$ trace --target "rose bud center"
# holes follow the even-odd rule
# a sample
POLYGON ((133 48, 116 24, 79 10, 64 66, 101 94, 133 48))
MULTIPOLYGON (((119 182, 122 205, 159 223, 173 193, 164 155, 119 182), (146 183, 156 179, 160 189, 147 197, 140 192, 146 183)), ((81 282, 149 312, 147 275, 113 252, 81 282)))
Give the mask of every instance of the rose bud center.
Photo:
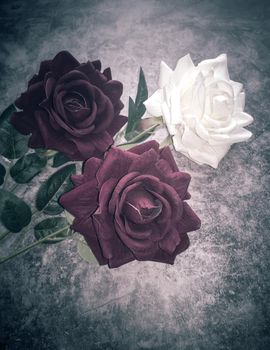
POLYGON ((64 97, 63 100, 63 104, 66 109, 72 112, 76 112, 82 109, 83 109, 87 108, 87 104, 85 99, 80 93, 73 91, 72 92, 68 92, 64 97))
POLYGON ((141 189, 139 190, 134 190, 128 193, 125 203, 124 210, 124 214, 126 218, 135 223, 142 224, 148 223, 153 221, 157 217, 158 217, 162 210, 162 203, 148 192, 147 190, 141 189))

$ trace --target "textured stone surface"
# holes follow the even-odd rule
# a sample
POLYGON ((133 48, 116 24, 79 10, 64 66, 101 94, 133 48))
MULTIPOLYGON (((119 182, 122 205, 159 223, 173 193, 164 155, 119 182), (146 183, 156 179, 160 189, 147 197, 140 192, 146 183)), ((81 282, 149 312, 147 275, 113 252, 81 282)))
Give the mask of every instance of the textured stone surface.
MULTIPOLYGON (((269 140, 270 38, 269 6, 267 1, 232 1, 160 0, 114 1, 72 0, 16 1, 1 1, 0 16, 0 72, 1 110, 25 88, 27 79, 36 71, 40 61, 53 56, 62 49, 68 49, 81 60, 100 58, 105 66, 111 65, 114 76, 125 84, 123 99, 127 106, 128 95, 135 95, 139 65, 144 68, 150 93, 156 90, 160 59, 173 67, 179 57, 190 52, 196 63, 203 59, 214 57, 223 52, 228 52, 231 79, 244 83, 246 94, 246 111, 255 117, 255 122, 248 128, 255 134, 250 142, 234 145, 217 170, 197 165, 179 154, 175 155, 180 168, 192 174, 191 191, 192 195, 191 204, 202 220, 202 230, 190 234, 191 248, 179 256, 173 266, 154 263, 133 262, 115 270, 88 264, 77 255, 75 241, 67 241, 58 245, 38 247, 28 254, 0 266, 0 350, 35 349, 74 350, 105 349, 153 350, 234 349, 264 350, 270 348, 270 334, 269 227, 269 174, 270 152, 269 140)), ((38 185, 35 180, 24 195, 31 200, 38 185)), ((0 250, 4 255, 9 244, 5 242, 0 250)), ((30 233, 23 243, 33 240, 30 233)))

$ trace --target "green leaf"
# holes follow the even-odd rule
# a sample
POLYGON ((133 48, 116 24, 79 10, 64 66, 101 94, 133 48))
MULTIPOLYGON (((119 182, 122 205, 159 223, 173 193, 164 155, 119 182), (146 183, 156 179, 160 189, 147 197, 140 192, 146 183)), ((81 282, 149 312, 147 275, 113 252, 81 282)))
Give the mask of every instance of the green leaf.
POLYGON ((18 158, 22 156, 27 152, 28 148, 28 137, 21 134, 10 124, 10 116, 17 110, 13 104, 8 107, 8 108, 4 110, 0 117, 0 154, 9 159, 14 159, 18 158))
POLYGON ((12 193, 7 191, 3 189, 0 189, 0 218, 2 223, 6 228, 12 232, 18 232, 22 230, 26 226, 30 223, 31 219, 31 211, 29 206, 21 199, 12 193))
POLYGON ((63 154, 59 152, 55 154, 53 158, 53 163, 54 164, 51 166, 55 168, 60 166, 70 161, 70 159, 63 154))
POLYGON ((36 153, 32 153, 22 157, 12 166, 10 170, 10 174, 13 179, 15 182, 23 184, 23 183, 27 183, 34 177, 41 172, 41 170, 45 167, 47 163, 47 159, 39 157, 36 153))
POLYGON ((129 102, 128 117, 128 121, 125 134, 125 138, 128 140, 132 138, 132 132, 136 129, 137 123, 139 120, 137 117, 137 112, 135 104, 132 98, 130 96, 129 98, 129 102))
POLYGON ((143 102, 147 100, 148 96, 148 91, 146 82, 145 78, 144 73, 141 67, 140 66, 139 81, 137 89, 137 93, 135 101, 135 104, 137 111, 138 116, 140 116, 140 119, 144 114, 146 109, 143 103, 143 102))
POLYGON ((55 217, 51 218, 47 218, 42 221, 35 226, 34 229, 34 234, 36 239, 39 240, 62 229, 64 230, 55 236, 44 241, 43 243, 51 244, 60 242, 68 238, 72 235, 72 231, 71 230, 68 226, 68 224, 67 220, 63 217, 55 217))
POLYGON ((58 203, 59 197, 65 192, 69 191, 73 186, 69 178, 71 174, 74 174, 76 170, 75 164, 70 164, 60 169, 49 177, 41 186, 38 191, 36 198, 36 206, 39 211, 43 210, 44 214, 56 215, 60 213, 64 210, 58 203))
POLYGON ((97 261, 92 251, 84 239, 85 238, 80 238, 77 243, 77 251, 80 256, 85 260, 90 263, 97 262, 97 261))
POLYGON ((0 187, 4 182, 6 171, 5 167, 0 163, 0 187))
POLYGON ((135 132, 139 122, 144 114, 146 109, 143 103, 148 97, 148 91, 144 74, 142 68, 140 68, 139 80, 138 84, 136 97, 135 102, 133 101, 131 97, 129 97, 128 123, 127 124, 125 135, 126 140, 130 140, 136 136, 135 132))

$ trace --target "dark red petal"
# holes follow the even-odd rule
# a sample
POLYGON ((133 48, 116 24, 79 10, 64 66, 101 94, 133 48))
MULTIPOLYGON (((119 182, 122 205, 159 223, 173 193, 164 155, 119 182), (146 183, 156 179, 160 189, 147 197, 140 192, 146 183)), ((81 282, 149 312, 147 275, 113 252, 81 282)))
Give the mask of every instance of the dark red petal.
POLYGON ((83 174, 84 182, 89 181, 95 179, 96 174, 98 170, 102 163, 102 162, 100 159, 93 157, 87 160, 86 161, 83 166, 83 174))
POLYGON ((70 191, 63 194, 60 199, 60 204, 69 212, 76 217, 80 218, 83 217, 89 217, 96 209, 98 205, 98 191, 95 180, 88 182, 76 187, 70 191))
POLYGON ((183 172, 176 172, 168 175, 166 179, 169 184, 174 187, 174 188, 182 200, 187 199, 187 191, 191 178, 190 174, 183 172))
POLYGON ((93 145, 97 148, 100 152, 105 153, 108 149, 113 143, 113 140, 111 136, 108 132, 105 131, 99 134, 91 135, 93 145))
POLYGON ((101 71, 101 61, 100 60, 96 60, 91 62, 95 68, 96 69, 99 71, 101 71))
POLYGON ((100 265, 104 265, 108 263, 108 260, 103 256, 101 248, 97 237, 95 228, 93 224, 91 216, 86 218, 82 218, 80 219, 76 218, 72 226, 75 231, 81 233, 84 237, 91 250, 95 256, 98 261, 100 265))
POLYGON ((187 235, 185 234, 183 235, 181 235, 181 239, 180 243, 172 254, 169 254, 164 251, 161 249, 159 249, 155 255, 149 259, 144 259, 158 262, 170 264, 174 264, 174 263, 176 256, 188 248, 189 244, 189 239, 187 235))
POLYGON ((113 105, 117 103, 120 99, 121 96, 123 92, 123 86, 121 82, 114 80, 109 80, 103 87, 103 91, 110 99, 113 105))
POLYGON ((112 77, 111 68, 109 67, 107 68, 103 71, 103 75, 109 80, 112 80, 112 77))
POLYGON ((130 166, 128 170, 129 172, 133 171, 146 172, 148 168, 149 168, 153 167, 158 158, 158 153, 152 148, 151 148, 138 156, 136 159, 134 159, 130 166))
POLYGON ((109 267, 114 268, 122 265, 135 259, 131 251, 127 247, 119 238, 116 232, 115 232, 113 223, 110 218, 107 218, 108 221, 103 222, 101 217, 95 217, 94 222, 96 230, 100 245, 102 249, 103 255, 109 259, 109 267), (104 230, 109 230, 106 235, 110 239, 103 239, 105 233, 104 230))
POLYGON ((191 208, 186 202, 183 202, 183 214, 181 219, 177 227, 178 232, 182 233, 186 233, 192 231, 198 230, 201 226, 201 221, 199 218, 191 208))
POLYGON ((10 121, 13 126, 21 133, 25 135, 27 135, 32 132, 33 127, 33 123, 35 126, 35 122, 31 116, 28 117, 23 111, 19 111, 21 112, 14 112, 11 117, 10 121))
POLYGON ((53 91, 54 86, 55 88, 56 81, 54 77, 50 76, 50 73, 48 73, 47 77, 46 75, 45 88, 45 93, 47 98, 49 98, 51 95, 53 91))
POLYGON ((180 236, 176 229, 174 228, 172 228, 163 238, 163 239, 159 241, 159 247, 163 250, 169 254, 171 254, 175 251, 181 240, 180 236))
POLYGON ((106 181, 105 181, 101 187, 99 194, 99 207, 97 210, 96 214, 102 213, 104 211, 108 212, 108 205, 112 195, 114 189, 118 181, 118 179, 114 178, 110 178, 106 181))
POLYGON ((123 126, 127 123, 128 119, 127 117, 120 115, 119 116, 115 116, 111 123, 107 129, 106 131, 113 137, 123 126))
POLYGON ((178 172, 179 170, 174 158, 171 151, 169 146, 166 146, 160 150, 160 158, 166 160, 170 165, 173 170, 178 172))
POLYGON ((153 140, 152 141, 148 141, 140 144, 130 149, 129 148, 129 152, 134 153, 139 155, 151 149, 153 149, 158 152, 159 150, 159 143, 157 141, 153 140))
POLYGON ((54 57, 51 63, 51 70, 55 78, 59 78, 65 74, 69 72, 79 66, 81 64, 67 51, 61 51, 54 57))
MULTIPOLYGON (((144 256, 148 254, 148 256, 156 250, 158 246, 156 242, 153 242, 147 239, 144 240, 135 238, 136 237, 131 237, 131 235, 127 235, 127 233, 122 231, 116 222, 116 229, 119 236, 122 241, 133 253, 137 258, 140 253, 144 256)), ((147 225, 143 225, 143 226, 142 230, 147 231, 147 225)))
POLYGON ((115 178, 119 179, 127 173, 128 169, 129 166, 134 157, 134 155, 133 155, 128 152, 123 151, 118 148, 114 147, 111 147, 106 156, 104 161, 97 174, 97 179, 100 185, 100 186, 107 180, 111 177, 115 177, 115 178))
POLYGON ((83 184, 84 183, 83 178, 83 176, 81 175, 71 175, 71 177, 70 177, 72 182, 75 186, 79 186, 83 184))
MULTIPOLYGON (((120 197, 119 199, 120 194, 132 179, 133 179, 139 174, 136 172, 130 172, 132 173, 128 173, 124 176, 123 177, 121 176, 119 181, 116 186, 112 195, 112 197, 109 204, 109 212, 112 214, 114 214, 116 206, 119 201, 120 197)), ((119 179, 119 177, 115 176, 117 179, 119 179)))
POLYGON ((27 91, 21 94, 21 95, 15 102, 16 107, 17 107, 26 111, 30 111, 34 112, 35 110, 43 100, 46 97, 43 82, 38 82, 32 85, 31 85, 27 91))
MULTIPOLYGON (((52 149, 60 151, 64 153, 68 157, 73 160, 78 160, 73 158, 74 154, 77 150, 75 145, 70 140, 66 139, 63 131, 57 132, 50 126, 49 117, 46 111, 38 110, 35 114, 35 119, 38 125, 38 128, 42 136, 44 144, 47 149, 52 149)), ((30 146, 35 148, 34 145, 30 146)))
POLYGON ((140 240, 145 240, 149 238, 152 232, 151 226, 149 225, 141 225, 135 224, 132 222, 131 222, 125 218, 124 224, 126 233, 132 238, 140 240))
POLYGON ((28 83, 28 87, 33 84, 40 81, 43 81, 45 74, 51 70, 51 60, 45 60, 40 63, 39 73, 34 75, 30 81, 28 83))
POLYGON ((97 87, 102 90, 104 85, 107 81, 107 79, 102 73, 95 69, 94 65, 90 62, 89 61, 86 63, 82 64, 78 67, 75 69, 86 75, 91 84, 97 87))

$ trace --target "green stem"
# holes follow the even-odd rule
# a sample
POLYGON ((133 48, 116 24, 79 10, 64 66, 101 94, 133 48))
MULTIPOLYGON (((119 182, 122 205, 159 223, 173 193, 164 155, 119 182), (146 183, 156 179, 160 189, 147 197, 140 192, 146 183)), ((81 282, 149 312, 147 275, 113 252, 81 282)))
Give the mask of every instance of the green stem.
POLYGON ((14 192, 14 190, 21 184, 17 183, 10 189, 10 192, 14 192))
POLYGON ((3 233, 0 237, 0 241, 6 237, 11 231, 7 231, 3 233))
POLYGON ((22 254, 28 251, 34 247, 42 243, 50 238, 52 238, 67 229, 70 226, 65 226, 65 227, 48 235, 37 241, 27 246, 16 251, 8 256, 1 259, 0 260, 0 264, 1 264, 16 257, 17 256, 22 254))
POLYGON ((136 143, 136 141, 140 140, 140 138, 154 130, 157 126, 161 125, 160 124, 156 124, 154 125, 153 125, 147 129, 143 131, 143 132, 131 139, 127 142, 117 145, 116 145, 117 147, 122 146, 128 145, 129 144, 136 143))
POLYGON ((6 171, 5 177, 4 180, 3 187, 1 188, 6 189, 8 182, 9 177, 10 179, 10 170, 13 164, 13 161, 11 160, 6 171))

